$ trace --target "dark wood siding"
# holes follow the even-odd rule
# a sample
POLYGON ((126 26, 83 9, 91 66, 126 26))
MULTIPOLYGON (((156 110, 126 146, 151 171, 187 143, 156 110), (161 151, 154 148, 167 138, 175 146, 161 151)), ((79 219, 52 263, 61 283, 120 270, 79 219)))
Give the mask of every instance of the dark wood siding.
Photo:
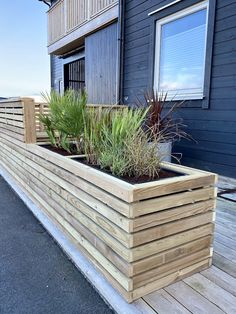
MULTIPOLYGON (((183 157, 182 162, 185 164, 213 171, 229 176, 236 177, 236 0, 216 0, 216 16, 214 36, 211 83, 209 106, 209 110, 204 110, 200 108, 185 108, 181 110, 180 114, 188 126, 188 130, 198 143, 197 144, 183 141, 176 146, 175 150, 183 153, 183 157)), ((151 70, 153 65, 150 56, 150 51, 152 48, 152 30, 151 19, 147 14, 162 5, 173 1, 168 1, 152 0, 148 1, 140 0, 126 0, 125 39, 124 82, 124 101, 129 104, 133 103, 137 95, 141 95, 143 91, 150 87, 151 70)), ((173 12, 182 9, 183 5, 197 3, 198 1, 190 0, 186 0, 172 6, 169 10, 173 12)))
POLYGON ((106 104, 112 104, 116 103, 117 75, 117 53, 118 49, 117 32, 117 22, 85 38, 85 67, 86 75, 85 79, 86 83, 86 89, 88 93, 88 99, 89 103, 106 104))

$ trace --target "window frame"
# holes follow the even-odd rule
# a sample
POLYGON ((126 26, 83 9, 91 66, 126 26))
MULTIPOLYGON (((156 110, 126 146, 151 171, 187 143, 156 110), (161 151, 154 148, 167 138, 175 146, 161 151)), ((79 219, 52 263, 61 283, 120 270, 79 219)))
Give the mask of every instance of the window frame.
POLYGON ((176 95, 173 99, 173 96, 170 96, 168 100, 203 100, 206 96, 205 80, 206 82, 206 66, 208 42, 209 22, 209 0, 205 0, 195 4, 173 13, 155 21, 155 46, 154 61, 153 86, 154 90, 158 91, 158 93, 162 93, 158 88, 159 83, 160 79, 160 73, 161 51, 161 34, 162 26, 169 23, 184 17, 205 9, 206 9, 206 24, 205 45, 205 50, 203 63, 204 63, 203 87, 202 93, 189 96, 189 95, 182 94, 181 96, 176 95))

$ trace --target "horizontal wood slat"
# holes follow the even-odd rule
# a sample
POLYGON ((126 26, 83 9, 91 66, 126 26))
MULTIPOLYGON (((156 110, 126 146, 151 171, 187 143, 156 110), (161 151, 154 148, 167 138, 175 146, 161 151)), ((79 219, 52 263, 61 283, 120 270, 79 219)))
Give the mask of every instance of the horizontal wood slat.
POLYGON ((80 250, 102 273, 107 279, 122 295, 129 302, 196 272, 208 268, 212 260, 212 243, 214 228, 216 191, 214 186, 216 179, 214 174, 198 171, 194 169, 163 164, 166 169, 176 167, 183 176, 140 185, 132 185, 111 176, 62 156, 56 154, 35 144, 26 144, 7 133, 3 133, 0 125, 0 163, 18 183, 28 196, 62 229, 65 234, 80 250))

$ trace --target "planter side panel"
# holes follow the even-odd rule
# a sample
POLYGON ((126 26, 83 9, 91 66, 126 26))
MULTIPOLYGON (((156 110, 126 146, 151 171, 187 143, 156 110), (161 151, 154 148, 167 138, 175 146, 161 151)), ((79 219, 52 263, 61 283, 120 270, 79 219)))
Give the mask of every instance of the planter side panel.
MULTIPOLYGON (((181 177, 181 183, 175 180, 136 186, 132 190, 128 184, 126 193, 125 183, 123 187, 124 198, 116 196, 95 184, 89 177, 79 176, 80 166, 65 157, 61 158, 41 147, 34 145, 26 145, 15 139, 11 139, 7 134, 0 133, 0 165, 8 171, 31 198, 63 231, 104 275, 111 284, 130 302, 150 292, 163 287, 193 273, 207 268, 211 264, 212 256, 212 241, 215 216, 214 212, 216 193, 214 186, 215 180, 215 175, 184 168, 186 175, 181 177), (132 198, 137 199, 133 202, 129 202, 132 198), (128 200, 125 195, 131 195, 128 200), (58 166, 56 160, 60 161, 58 166)), ((119 181, 119 187, 123 183, 119 181)))

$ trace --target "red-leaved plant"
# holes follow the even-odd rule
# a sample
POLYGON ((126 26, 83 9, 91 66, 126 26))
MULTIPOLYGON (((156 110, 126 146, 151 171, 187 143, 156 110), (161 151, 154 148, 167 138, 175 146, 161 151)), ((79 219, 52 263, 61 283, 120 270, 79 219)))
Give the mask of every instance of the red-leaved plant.
POLYGON ((137 104, 139 107, 142 106, 149 107, 145 127, 150 134, 150 138, 154 140, 156 139, 160 142, 172 142, 180 140, 182 138, 189 139, 193 138, 187 133, 183 130, 187 127, 183 122, 183 118, 178 118, 174 115, 177 109, 183 105, 184 101, 179 101, 167 100, 168 93, 158 93, 153 90, 144 93, 144 102, 139 99, 137 100, 137 104))

